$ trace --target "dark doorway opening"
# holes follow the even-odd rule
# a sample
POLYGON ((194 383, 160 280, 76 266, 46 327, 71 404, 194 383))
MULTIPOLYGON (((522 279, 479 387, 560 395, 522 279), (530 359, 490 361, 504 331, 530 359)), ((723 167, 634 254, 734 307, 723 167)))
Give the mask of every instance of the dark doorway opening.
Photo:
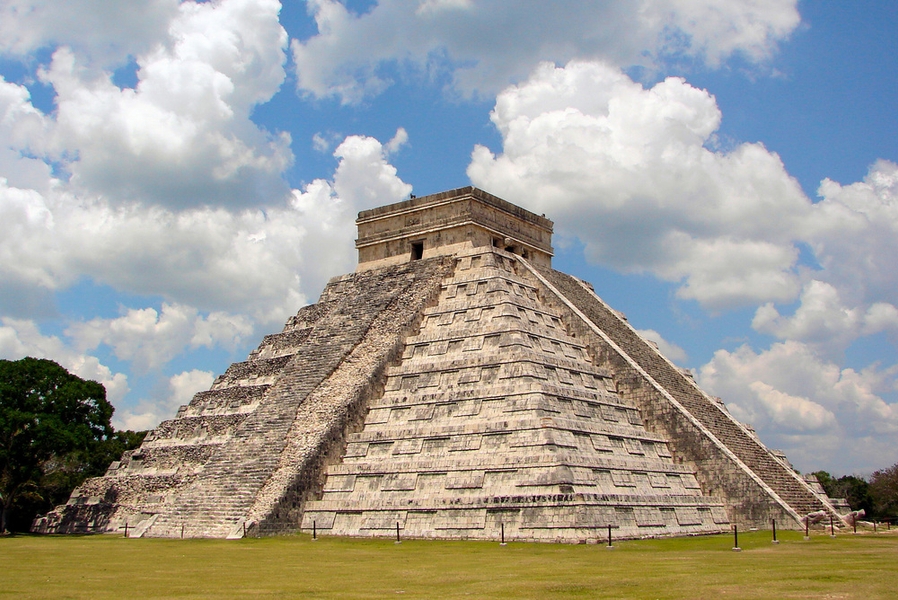
POLYGON ((424 241, 411 242, 411 260, 419 260, 423 258, 424 244, 424 241))

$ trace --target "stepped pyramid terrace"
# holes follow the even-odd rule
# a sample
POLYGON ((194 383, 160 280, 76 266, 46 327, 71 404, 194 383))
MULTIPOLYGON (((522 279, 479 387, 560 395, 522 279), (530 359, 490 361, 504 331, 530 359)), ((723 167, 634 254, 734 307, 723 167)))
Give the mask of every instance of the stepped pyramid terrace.
POLYGON ((800 527, 803 515, 822 510, 841 521, 828 498, 794 471, 784 457, 765 448, 756 435, 643 338, 584 281, 552 269, 552 222, 476 188, 466 187, 365 211, 357 219, 359 262, 356 272, 332 278, 317 303, 301 308, 280 333, 266 336, 245 362, 235 363, 206 390, 149 434, 141 446, 74 491, 68 503, 34 522, 35 532, 129 531, 129 536, 234 538, 301 531, 348 536, 394 536, 452 539, 499 539, 573 542, 593 540, 610 526, 615 538, 715 533, 739 527, 800 527))

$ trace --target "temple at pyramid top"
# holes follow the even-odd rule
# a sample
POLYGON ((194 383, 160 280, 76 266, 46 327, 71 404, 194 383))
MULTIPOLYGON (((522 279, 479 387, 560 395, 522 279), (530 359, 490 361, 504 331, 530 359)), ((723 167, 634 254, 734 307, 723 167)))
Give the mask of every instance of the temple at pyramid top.
POLYGON ((540 267, 550 267, 553 254, 551 243, 553 222, 475 187, 468 186, 359 212, 357 248, 359 252, 359 269, 364 270, 413 260, 457 253, 461 248, 491 246, 513 253, 540 267))

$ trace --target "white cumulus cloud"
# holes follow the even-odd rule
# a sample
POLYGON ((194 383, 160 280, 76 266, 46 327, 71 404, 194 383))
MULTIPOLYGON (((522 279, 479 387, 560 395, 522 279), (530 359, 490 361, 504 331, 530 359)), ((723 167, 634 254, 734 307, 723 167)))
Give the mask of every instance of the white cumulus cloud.
POLYGON ((65 332, 82 351, 96 349, 101 343, 110 346, 117 358, 131 362, 134 368, 139 371, 157 369, 166 364, 187 348, 216 347, 234 348, 247 336, 253 332, 252 324, 246 317, 217 312, 206 316, 200 315, 195 308, 183 305, 163 303, 160 312, 153 308, 129 309, 123 316, 113 319, 96 318, 85 322, 71 324, 65 332))
POLYGON ((102 199, 79 197, 67 191, 60 182, 48 182, 51 191, 45 195, 36 190, 16 188, 0 182, 0 278, 37 289, 60 290, 85 277, 132 294, 161 296, 173 305, 191 306, 203 312, 241 315, 265 326, 280 322, 307 301, 314 300, 329 277, 352 269, 355 256, 352 244, 356 211, 406 198, 412 188, 401 180, 387 158, 386 148, 374 138, 349 135, 333 152, 339 163, 332 179, 318 179, 299 190, 294 190, 287 201, 263 209, 189 208, 179 210, 143 204, 112 205, 102 199))
POLYGON ((815 206, 815 218, 808 228, 806 236, 814 251, 818 261, 828 275, 828 281, 838 286, 845 302, 851 305, 867 302, 893 302, 898 295, 898 273, 893 258, 898 252, 898 164, 883 159, 874 163, 862 181, 844 185, 825 178, 817 192, 821 199, 815 206))
POLYGON ((447 72, 457 89, 465 93, 491 94, 528 73, 539 60, 563 63, 573 59, 601 59, 622 67, 637 64, 653 67, 671 58, 697 58, 714 67, 737 52, 752 62, 764 61, 801 21, 794 0, 772 0, 761 2, 746 0, 616 0, 599 3, 584 0, 564 3, 563 8, 531 0, 514 2, 453 0, 424 0, 418 3, 401 0, 382 0, 364 14, 355 14, 337 0, 313 0, 308 7, 316 21, 318 33, 305 40, 294 40, 292 45, 299 89, 318 97, 337 97, 344 103, 354 103, 384 90, 392 81, 391 69, 412 70, 433 78, 447 72))
POLYGON ((851 472, 854 468, 871 469, 896 458, 894 440, 898 430, 898 404, 890 404, 882 397, 895 389, 898 367, 883 369, 871 367, 861 371, 843 367, 819 356, 808 345, 795 341, 784 341, 758 353, 745 344, 734 352, 718 350, 711 361, 700 369, 698 380, 703 389, 721 397, 736 417, 753 425, 768 445, 783 449, 799 469, 812 470, 822 463, 851 472))
POLYGON ((216 203, 238 205, 257 204, 288 193, 281 174, 292 161, 288 133, 272 134, 259 128, 249 118, 254 105, 268 101, 283 83, 287 34, 278 21, 279 2, 275 0, 221 0, 207 3, 183 2, 169 25, 165 41, 137 56, 137 85, 133 88, 122 88, 113 83, 110 72, 86 68, 83 58, 66 46, 56 50, 50 66, 39 73, 42 79, 53 86, 57 108, 47 143, 71 173, 71 186, 85 193, 120 201, 147 201, 176 207, 216 203))
POLYGON ((813 250, 819 269, 804 269, 801 276, 804 281, 799 304, 791 313, 783 313, 772 301, 757 308, 752 325, 758 331, 785 340, 796 340, 807 344, 823 356, 836 361, 860 338, 884 332, 894 341, 898 341, 898 310, 895 300, 898 295, 898 268, 892 259, 898 249, 898 164, 880 159, 872 166, 863 181, 844 186, 828 179, 822 182, 818 192, 822 199, 813 205, 811 213, 796 231, 794 238, 804 240, 813 250))
POLYGON ((870 305, 866 310, 861 306, 848 307, 843 304, 839 290, 832 284, 812 279, 805 286, 800 297, 800 304, 791 316, 783 316, 772 303, 767 303, 757 309, 751 326, 759 332, 769 334, 781 339, 797 340, 811 345, 820 353, 837 359, 857 338, 885 331, 893 334, 898 333, 898 309, 892 304, 880 302, 870 305))
POLYGON ((648 89, 630 79, 617 68, 598 62, 572 62, 561 68, 544 62, 525 83, 507 88, 498 96, 491 118, 503 137, 503 152, 498 155, 477 145, 467 172, 473 183, 501 196, 515 199, 536 212, 551 214, 561 236, 576 236, 585 243, 587 258, 623 271, 652 273, 666 280, 681 283, 677 296, 717 308, 794 298, 801 286, 794 270, 799 253, 792 240, 813 207, 777 156, 758 144, 744 143, 727 152, 710 149, 722 116, 712 95, 677 78, 669 78, 648 89))
POLYGON ((0 6, 0 51, 16 55, 24 55, 48 46, 67 45, 75 48, 100 66, 114 66, 126 60, 128 55, 136 55, 146 51, 165 33, 170 21, 178 11, 179 0, 129 0, 125 2, 110 2, 106 0, 67 0, 61 3, 50 0, 5 0, 0 6))

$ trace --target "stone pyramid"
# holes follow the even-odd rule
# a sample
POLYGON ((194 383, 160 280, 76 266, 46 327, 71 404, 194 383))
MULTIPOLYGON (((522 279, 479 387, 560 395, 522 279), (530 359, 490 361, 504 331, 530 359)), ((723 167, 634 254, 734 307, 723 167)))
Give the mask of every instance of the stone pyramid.
POLYGON ((573 542, 593 539, 610 525, 616 538, 707 533, 727 530, 731 525, 797 527, 804 514, 821 509, 836 515, 829 501, 702 390, 597 296, 588 284, 551 268, 551 222, 471 186, 367 211, 359 214, 359 269, 330 281, 317 304, 301 308, 280 333, 266 337, 245 363, 235 363, 206 391, 149 434, 141 447, 74 491, 68 504, 35 521, 36 532, 128 531, 131 536, 237 537, 303 530, 340 535, 409 537, 506 539, 573 542))

